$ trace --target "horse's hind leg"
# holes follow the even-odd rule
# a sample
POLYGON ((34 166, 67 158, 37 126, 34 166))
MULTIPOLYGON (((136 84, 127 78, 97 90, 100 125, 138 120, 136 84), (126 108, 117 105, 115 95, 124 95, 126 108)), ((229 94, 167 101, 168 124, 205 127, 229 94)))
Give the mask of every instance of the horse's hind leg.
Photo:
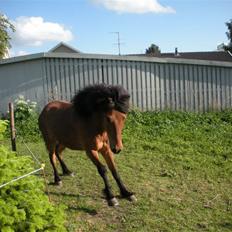
POLYGON ((66 148, 63 145, 59 144, 57 146, 56 144, 55 153, 55 154, 59 161, 60 162, 63 173, 63 175, 68 175, 73 176, 73 174, 67 167, 61 155, 61 152, 66 148))
POLYGON ((54 183, 57 185, 62 185, 62 182, 59 176, 56 166, 56 161, 55 148, 50 148, 49 150, 49 154, 50 162, 53 168, 54 174, 54 183))
POLYGON ((95 165, 97 168, 100 175, 103 179, 105 186, 104 192, 105 192, 107 199, 109 205, 112 206, 117 206, 119 204, 117 200, 114 196, 112 192, 111 187, 108 180, 107 173, 106 175, 107 170, 105 166, 99 161, 98 152, 96 151, 90 150, 92 151, 86 151, 86 152, 88 156, 95 165))

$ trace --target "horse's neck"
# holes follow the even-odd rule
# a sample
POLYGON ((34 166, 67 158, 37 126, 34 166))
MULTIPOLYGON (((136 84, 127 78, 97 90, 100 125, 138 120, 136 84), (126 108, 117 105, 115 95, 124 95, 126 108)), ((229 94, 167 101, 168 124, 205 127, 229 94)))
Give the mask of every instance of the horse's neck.
POLYGON ((106 130, 106 125, 104 117, 101 116, 101 115, 95 114, 97 115, 92 115, 92 116, 86 119, 85 117, 85 119, 81 118, 80 120, 82 121, 85 128, 89 131, 91 131, 91 133, 96 135, 103 134, 106 130))

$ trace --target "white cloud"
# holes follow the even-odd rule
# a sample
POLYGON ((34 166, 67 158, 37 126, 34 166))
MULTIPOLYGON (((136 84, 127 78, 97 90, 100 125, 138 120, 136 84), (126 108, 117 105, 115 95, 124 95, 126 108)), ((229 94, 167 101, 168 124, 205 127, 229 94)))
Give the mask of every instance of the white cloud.
POLYGON ((67 29, 62 25, 57 23, 44 21, 45 20, 41 17, 19 17, 14 21, 12 22, 16 28, 16 32, 12 34, 12 43, 18 45, 23 45, 28 46, 26 45, 35 46, 39 46, 46 42, 51 41, 62 41, 67 42, 73 39, 73 36, 71 31, 67 29))
POLYGON ((93 0, 91 1, 97 4, 102 5, 106 8, 110 10, 115 11, 119 13, 135 13, 139 14, 148 13, 175 13, 174 9, 168 6, 163 6, 157 1, 159 0, 93 0))
POLYGON ((30 54, 29 53, 23 50, 22 50, 18 51, 19 52, 15 55, 21 56, 26 55, 30 54))
POLYGON ((28 55, 29 53, 28 52, 23 50, 15 51, 13 49, 9 49, 7 53, 5 58, 13 57, 18 56, 28 55))

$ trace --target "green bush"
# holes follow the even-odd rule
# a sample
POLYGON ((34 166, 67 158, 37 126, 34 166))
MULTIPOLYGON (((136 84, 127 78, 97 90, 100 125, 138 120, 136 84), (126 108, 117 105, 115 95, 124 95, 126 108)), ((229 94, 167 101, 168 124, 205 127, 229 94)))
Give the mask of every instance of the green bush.
POLYGON ((19 139, 22 138, 25 140, 36 141, 40 138, 40 132, 38 126, 38 120, 37 103, 29 100, 26 100, 22 95, 17 99, 15 100, 14 105, 15 111, 14 109, 15 117, 15 123, 16 133, 19 139))
MULTIPOLYGON (((64 207, 56 207, 49 202, 47 197, 43 191, 44 185, 42 180, 35 176, 32 175, 0 188, 0 232, 11 232, 15 231, 20 232, 31 231, 29 232, 40 231, 66 231, 64 224, 65 217, 64 216, 64 207)), ((34 170, 32 160, 27 156, 17 156, 16 153, 9 151, 5 146, 0 146, 0 185, 34 170)), ((0 137, 6 128, 6 123, 0 120, 0 137)))
POLYGON ((8 124, 8 121, 6 120, 0 120, 0 140, 2 140, 5 136, 5 132, 7 128, 8 124))
MULTIPOLYGON (((186 136, 186 134, 193 136, 196 136, 196 133, 204 135, 208 138, 212 138, 212 133, 217 133, 219 132, 218 128, 226 130, 228 125, 232 125, 232 110, 224 110, 226 111, 218 112, 195 113, 191 112, 171 112, 167 111, 159 112, 149 112, 131 111, 128 116, 123 133, 124 141, 130 142, 135 141, 137 145, 141 143, 141 141, 155 141, 160 138, 164 136, 170 135, 173 133, 177 133, 181 136, 186 136)), ((185 139, 191 139, 190 137, 185 139)))

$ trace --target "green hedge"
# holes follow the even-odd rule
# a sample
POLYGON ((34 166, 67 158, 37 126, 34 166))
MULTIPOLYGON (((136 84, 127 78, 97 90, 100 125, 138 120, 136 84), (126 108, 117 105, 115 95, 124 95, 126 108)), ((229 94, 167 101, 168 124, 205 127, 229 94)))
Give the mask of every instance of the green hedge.
MULTIPOLYGON (((47 196, 44 192, 44 187, 43 180, 34 175, 32 175, 0 188, 0 232, 11 232, 15 231, 20 232, 31 231, 29 232, 40 231, 66 231, 64 226, 65 218, 63 206, 55 206, 50 203, 47 196)), ((2 145, 0 145, 0 185, 34 170, 33 163, 30 157, 26 156, 17 156, 16 153, 10 151, 2 145)), ((0 120, 0 140, 7 126, 6 122, 0 120)))

